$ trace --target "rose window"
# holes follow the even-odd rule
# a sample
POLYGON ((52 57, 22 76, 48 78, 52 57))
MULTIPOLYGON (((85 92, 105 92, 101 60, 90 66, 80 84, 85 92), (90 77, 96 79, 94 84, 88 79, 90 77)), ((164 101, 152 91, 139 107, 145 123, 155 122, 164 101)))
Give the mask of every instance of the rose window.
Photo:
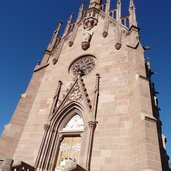
POLYGON ((82 57, 72 63, 70 68, 70 72, 72 72, 74 76, 76 76, 80 74, 82 76, 89 74, 95 67, 95 58, 91 56, 84 56, 86 57, 82 57))

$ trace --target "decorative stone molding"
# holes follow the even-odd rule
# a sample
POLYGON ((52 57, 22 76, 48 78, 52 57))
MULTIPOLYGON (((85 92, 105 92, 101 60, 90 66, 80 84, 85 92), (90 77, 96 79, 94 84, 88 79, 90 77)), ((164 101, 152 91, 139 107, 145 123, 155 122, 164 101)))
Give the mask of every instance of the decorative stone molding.
POLYGON ((115 46, 115 47, 118 51, 120 49, 122 45, 120 43, 116 43, 115 46))
POLYGON ((47 131, 49 130, 50 126, 49 124, 45 124, 44 126, 44 130, 47 131))
POLYGON ((98 122, 96 121, 90 121, 88 122, 90 129, 95 129, 98 122))
POLYGON ((76 79, 74 84, 72 84, 71 88, 67 90, 67 94, 65 95, 63 95, 62 99, 58 101, 57 107, 54 111, 54 114, 59 111, 65 106, 70 103, 76 101, 81 102, 79 101, 83 101, 90 110, 92 106, 88 93, 87 94, 87 89, 85 87, 84 80, 79 76, 78 75, 77 79, 76 79))
MULTIPOLYGON (((89 18, 85 18, 84 23, 84 29, 86 29, 90 30, 95 26, 97 25, 98 21, 96 18, 90 17, 89 18)), ((96 15, 96 14, 95 13, 95 15, 96 15)))
POLYGON ((98 21, 99 14, 100 10, 99 11, 100 7, 100 4, 98 3, 91 3, 85 14, 85 17, 83 21, 83 25, 84 29, 86 29, 90 30, 95 26, 97 25, 98 21))

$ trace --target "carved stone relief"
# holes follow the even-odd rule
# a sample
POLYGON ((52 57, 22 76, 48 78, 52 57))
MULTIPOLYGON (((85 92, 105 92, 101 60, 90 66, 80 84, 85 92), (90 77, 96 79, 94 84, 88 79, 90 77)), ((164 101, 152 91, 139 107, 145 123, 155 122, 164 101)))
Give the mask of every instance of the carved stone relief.
POLYGON ((83 120, 79 115, 75 115, 75 116, 71 118, 71 119, 68 123, 65 128, 62 129, 65 131, 68 130, 66 131, 79 130, 83 130, 84 128, 84 124, 83 120))

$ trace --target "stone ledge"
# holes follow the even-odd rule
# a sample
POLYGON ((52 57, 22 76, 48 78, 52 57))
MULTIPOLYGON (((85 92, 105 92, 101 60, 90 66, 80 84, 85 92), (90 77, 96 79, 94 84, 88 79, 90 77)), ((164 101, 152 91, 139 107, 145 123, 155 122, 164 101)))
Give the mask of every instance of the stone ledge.
POLYGON ((146 77, 138 74, 136 74, 136 79, 138 79, 139 78, 144 80, 149 81, 149 78, 146 77))
POLYGON ((146 120, 154 122, 157 122, 157 119, 153 116, 151 115, 153 114, 149 114, 141 113, 141 118, 142 120, 146 120))
POLYGON ((34 72, 36 72, 48 66, 49 64, 50 63, 43 65, 37 65, 34 70, 34 72))

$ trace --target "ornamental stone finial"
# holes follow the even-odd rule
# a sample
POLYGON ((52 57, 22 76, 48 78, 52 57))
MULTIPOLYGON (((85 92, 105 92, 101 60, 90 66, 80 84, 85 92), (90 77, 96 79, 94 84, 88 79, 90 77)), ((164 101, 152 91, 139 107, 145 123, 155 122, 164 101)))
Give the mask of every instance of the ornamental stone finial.
POLYGON ((130 28, 132 25, 137 27, 136 13, 135 9, 136 10, 135 8, 134 1, 135 0, 130 0, 129 9, 129 16, 130 28))

